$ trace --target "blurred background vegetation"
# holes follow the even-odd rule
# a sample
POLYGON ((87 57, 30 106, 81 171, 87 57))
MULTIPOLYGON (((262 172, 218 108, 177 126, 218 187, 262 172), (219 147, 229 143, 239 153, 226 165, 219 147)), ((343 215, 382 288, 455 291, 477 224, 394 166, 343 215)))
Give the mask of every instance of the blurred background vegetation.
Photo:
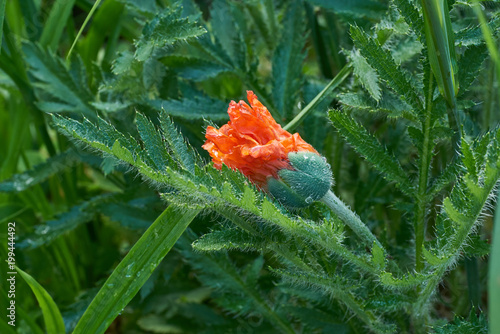
MULTIPOLYGON (((138 135, 134 123, 137 110, 154 120, 162 107, 191 144, 208 163, 208 155, 201 150, 207 120, 221 125, 227 121, 227 102, 244 98, 246 90, 253 90, 283 126, 292 120, 349 62, 354 72, 295 129, 330 162, 336 180, 334 189, 391 250, 403 268, 410 268, 414 258, 409 247, 413 237, 411 202, 342 139, 329 123, 326 109, 343 106, 416 176, 415 158, 418 154, 407 131, 407 123, 398 121, 409 107, 392 93, 354 47, 349 32, 350 24, 377 35, 378 40, 415 82, 421 77, 421 52, 426 46, 411 32, 392 2, 368 0, 344 1, 313 0, 303 1, 267 0, 106 0, 97 2, 86 0, 3 0, 0 4, 4 9, 0 59, 0 203, 1 245, 6 245, 6 222, 17 222, 16 265, 34 278, 51 295, 61 312, 69 333, 112 271, 148 227, 167 207, 155 186, 143 180, 111 156, 103 156, 72 142, 53 128, 49 114, 61 114, 79 121, 84 117, 95 123, 98 115, 123 132, 138 135)), ((265 268, 276 259, 253 252, 232 252, 215 255, 191 251, 191 242, 217 225, 228 223, 218 215, 208 212, 195 218, 189 229, 108 329, 109 333, 273 333, 277 330, 257 312, 253 312, 234 291, 224 292, 217 276, 202 269, 230 263, 268 294, 276 293, 276 277, 265 268), (258 268, 258 279, 250 277, 249 262, 258 268)), ((448 1, 458 57, 472 59, 466 80, 471 89, 460 91, 459 109, 468 111, 463 125, 473 136, 493 128, 498 124, 498 76, 494 60, 490 59, 472 7, 474 1, 448 1)), ((486 329, 484 316, 475 317, 487 308, 487 257, 492 230, 492 219, 486 215, 482 227, 471 236, 474 246, 460 260, 441 285, 432 311, 438 326, 467 317, 477 334, 486 329)), ((361 321, 347 314, 343 304, 318 298, 316 302, 298 302, 288 309, 289 316, 304 323, 304 332, 331 333, 365 333, 361 321)), ((46 331, 40 306, 28 285, 18 275, 16 296, 18 320, 15 330, 0 319, 0 332, 41 333, 46 331)), ((438 139, 430 174, 437 176, 455 155, 451 141, 438 139)), ((500 23, 497 14, 500 6, 491 0, 482 2, 490 28, 495 34, 500 23)), ((439 195, 430 208, 428 228, 431 232, 444 195, 439 195)), ((403 331, 411 331, 408 318, 402 314, 396 321, 403 331)), ((391 301, 372 301, 371 309, 391 307, 391 301)), ((9 302, 2 284, 2 310, 9 302)), ((307 214, 318 217, 321 207, 315 207, 307 214)), ((1 246, 1 259, 6 258, 6 248, 1 246)), ((282 292, 296 288, 281 286, 282 292)))

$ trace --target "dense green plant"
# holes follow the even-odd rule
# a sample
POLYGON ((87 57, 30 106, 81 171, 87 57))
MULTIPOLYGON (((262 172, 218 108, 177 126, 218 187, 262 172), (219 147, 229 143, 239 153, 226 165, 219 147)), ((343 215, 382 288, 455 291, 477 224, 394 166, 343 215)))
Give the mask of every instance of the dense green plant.
MULTIPOLYGON (((327 1, 217 0, 209 1, 71 0, 0 2, 2 48, 0 56, 0 137, 6 145, 0 146, 0 215, 2 243, 6 244, 7 222, 17 222, 17 327, 9 326, 5 318, 0 319, 1 333, 66 331, 76 333, 131 332, 180 333, 365 333, 488 332, 486 284, 494 191, 500 176, 500 132, 497 113, 499 60, 495 44, 499 6, 493 2, 457 1, 327 1), (329 161, 335 180, 332 190, 350 206, 351 215, 366 224, 356 230, 319 201, 303 209, 289 209, 251 184, 242 174, 225 167, 216 171, 202 147, 205 126, 226 123, 228 101, 243 98, 245 90, 253 90, 284 129, 297 131, 329 161)), ((498 266, 493 266, 489 287, 491 296, 498 296, 498 266)), ((492 258, 500 256, 497 223, 492 258)), ((2 285, 2 308, 9 304, 2 285)), ((491 333, 499 323, 491 321, 491 333)))

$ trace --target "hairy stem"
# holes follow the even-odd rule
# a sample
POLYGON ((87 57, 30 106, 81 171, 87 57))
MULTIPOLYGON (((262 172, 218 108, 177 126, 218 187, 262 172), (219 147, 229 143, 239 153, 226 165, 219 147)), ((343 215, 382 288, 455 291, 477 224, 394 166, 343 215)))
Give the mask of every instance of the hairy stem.
POLYGON ((489 195, 493 190, 497 181, 500 177, 500 171, 496 171, 495 175, 490 176, 489 180, 484 185, 483 191, 480 197, 476 199, 481 205, 474 206, 474 211, 463 221, 460 227, 444 247, 445 253, 447 256, 446 260, 434 267, 432 274, 419 293, 417 301, 414 304, 414 312, 415 318, 419 318, 423 319, 427 317, 428 311, 428 305, 431 297, 436 290, 437 285, 441 282, 445 274, 456 262, 475 223, 479 220, 481 213, 487 205, 487 200, 489 195))
POLYGON ((366 245, 371 248, 375 242, 381 249, 384 249, 378 240, 371 232, 368 228, 353 211, 350 210, 332 191, 328 191, 324 197, 320 201, 324 203, 364 241, 365 241, 366 245))

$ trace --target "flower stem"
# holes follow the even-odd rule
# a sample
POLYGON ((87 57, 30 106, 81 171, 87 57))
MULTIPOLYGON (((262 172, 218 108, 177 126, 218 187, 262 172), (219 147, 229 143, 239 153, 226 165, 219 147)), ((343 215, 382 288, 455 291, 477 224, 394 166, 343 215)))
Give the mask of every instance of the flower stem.
POLYGON ((327 205, 341 220, 345 223, 362 239, 366 242, 367 246, 371 249, 371 248, 375 242, 381 249, 385 251, 383 247, 375 236, 371 232, 368 228, 353 211, 350 210, 333 192, 329 190, 326 194, 320 201, 327 205))

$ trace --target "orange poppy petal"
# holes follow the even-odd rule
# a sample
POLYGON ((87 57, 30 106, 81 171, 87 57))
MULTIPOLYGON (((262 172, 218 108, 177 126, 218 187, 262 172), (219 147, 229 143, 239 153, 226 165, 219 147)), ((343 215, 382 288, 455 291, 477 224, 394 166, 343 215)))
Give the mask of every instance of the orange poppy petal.
POLYGON ((282 169, 292 169, 288 159, 288 153, 302 151, 317 152, 313 147, 302 139, 298 133, 292 134, 281 128, 272 117, 267 109, 252 91, 247 91, 247 96, 250 106, 242 100, 238 103, 231 101, 228 110, 230 121, 219 129, 208 126, 206 132, 206 142, 202 147, 208 151, 213 160, 215 168, 221 169, 223 163, 231 168, 240 171, 259 187, 266 188, 267 176, 277 177, 277 172, 282 169))

